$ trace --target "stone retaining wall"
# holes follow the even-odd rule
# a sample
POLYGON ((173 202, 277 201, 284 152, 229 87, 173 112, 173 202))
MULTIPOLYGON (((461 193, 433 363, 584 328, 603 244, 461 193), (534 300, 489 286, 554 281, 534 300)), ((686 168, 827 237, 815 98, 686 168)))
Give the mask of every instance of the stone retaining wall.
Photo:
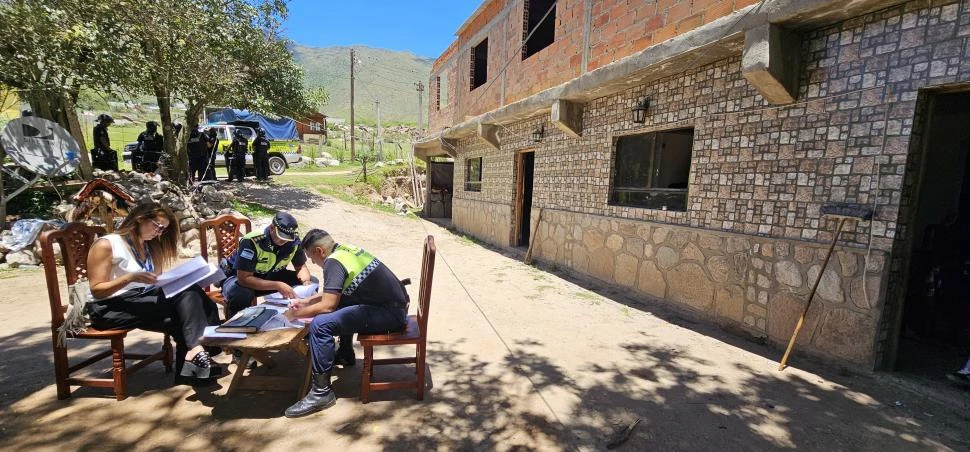
POLYGON ((506 247, 511 245, 510 226, 512 222, 510 206, 484 201, 454 198, 452 207, 453 215, 453 225, 460 230, 477 238, 498 246, 506 247))
MULTIPOLYGON (((538 259, 564 266, 606 282, 631 288, 643 294, 701 314, 723 325, 731 324, 778 345, 786 345, 828 249, 824 245, 743 235, 546 209, 538 230, 534 254, 538 259)), ((885 252, 873 250, 865 272, 866 249, 837 247, 827 267, 801 335, 798 350, 858 364, 872 362, 875 327, 881 308, 878 302, 884 279, 885 252), (863 290, 863 273, 867 275, 868 298, 863 290)))

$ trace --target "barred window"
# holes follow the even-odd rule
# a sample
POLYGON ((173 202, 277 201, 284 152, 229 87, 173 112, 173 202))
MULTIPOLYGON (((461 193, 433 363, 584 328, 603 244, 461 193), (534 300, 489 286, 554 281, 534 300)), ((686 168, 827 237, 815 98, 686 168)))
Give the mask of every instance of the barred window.
POLYGON ((482 157, 478 157, 476 158, 466 159, 465 184, 465 191, 471 191, 480 192, 482 183, 482 157))
POLYGON ((619 137, 616 141, 615 163, 610 204, 667 210, 682 211, 686 210, 694 128, 688 128, 619 137))

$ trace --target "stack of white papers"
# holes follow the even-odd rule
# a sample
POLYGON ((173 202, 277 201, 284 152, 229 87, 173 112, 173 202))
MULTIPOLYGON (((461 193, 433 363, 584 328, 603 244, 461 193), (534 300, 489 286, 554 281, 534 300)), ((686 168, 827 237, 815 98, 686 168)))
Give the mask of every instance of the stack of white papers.
MULTIPOLYGON (((319 286, 317 283, 310 283, 310 284, 294 286, 292 288, 297 298, 301 299, 306 298, 315 294, 319 286)), ((286 300, 286 297, 277 292, 264 296, 264 301, 268 302, 271 301, 286 300)))

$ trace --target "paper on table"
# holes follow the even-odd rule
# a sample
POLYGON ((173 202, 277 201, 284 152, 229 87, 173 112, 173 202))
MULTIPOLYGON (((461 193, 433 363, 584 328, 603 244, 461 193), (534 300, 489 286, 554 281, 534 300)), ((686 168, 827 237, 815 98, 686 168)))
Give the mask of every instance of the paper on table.
POLYGON ((247 337, 246 333, 233 333, 217 332, 216 330, 217 326, 205 326, 203 337, 210 338, 242 339, 244 339, 247 337))
MULTIPOLYGON (((304 285, 300 285, 292 287, 297 298, 306 298, 316 293, 319 286, 316 282, 304 285)), ((287 298, 278 292, 277 292, 264 296, 264 300, 268 301, 273 300, 284 300, 287 298)))
MULTIPOLYGON (((293 322, 287 320, 282 311, 268 321, 261 327, 260 326, 259 331, 265 331, 290 328, 303 328, 306 324, 293 322)), ((266 307, 269 309, 276 309, 271 307, 266 307)))

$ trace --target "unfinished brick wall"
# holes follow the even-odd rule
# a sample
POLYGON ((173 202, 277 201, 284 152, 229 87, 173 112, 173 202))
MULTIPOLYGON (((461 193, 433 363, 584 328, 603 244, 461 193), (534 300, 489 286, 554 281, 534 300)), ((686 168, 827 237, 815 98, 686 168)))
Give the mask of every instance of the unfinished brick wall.
POLYGON ((449 110, 437 113, 432 105, 430 115, 430 129, 436 131, 525 98, 543 90, 562 84, 586 72, 618 60, 758 2, 758 0, 670 0, 648 1, 607 0, 559 0, 556 5, 555 42, 525 60, 521 58, 525 0, 491 0, 461 31, 454 44, 435 61, 429 83, 441 74, 448 74, 448 81, 459 90, 449 99, 449 110), (475 45, 486 35, 489 39, 489 84, 469 92, 470 47, 475 45), (461 80, 452 79, 451 73, 456 73, 461 80))
POLYGON ((875 206, 875 220, 854 227, 842 237, 850 257, 823 282, 830 290, 816 317, 818 353, 853 361, 873 362, 878 344, 876 326, 887 301, 885 288, 900 278, 884 264, 895 247, 907 246, 897 237, 907 214, 905 177, 919 168, 909 159, 919 90, 970 82, 970 2, 946 2, 930 7, 923 1, 914 1, 803 34, 803 67, 796 105, 769 106, 741 75, 738 56, 589 102, 584 109, 582 138, 570 138, 549 123, 546 114, 501 128, 501 151, 492 150, 474 138, 459 141, 458 163, 468 156, 483 156, 483 191, 477 194, 462 191, 463 171, 456 168, 455 200, 468 212, 480 210, 479 203, 504 204, 507 214, 490 218, 454 216, 459 229, 471 221, 494 223, 475 226, 493 231, 504 228, 510 237, 513 227, 515 152, 528 148, 536 149, 533 206, 555 210, 557 226, 542 233, 540 257, 615 284, 620 284, 715 317, 739 320, 748 330, 777 342, 783 328, 772 330, 772 316, 787 316, 800 297, 826 241, 831 240, 834 223, 819 220, 819 206, 832 200, 875 206), (686 127, 695 127, 687 211, 677 212, 609 205, 615 138, 626 134, 686 127), (649 237, 671 248, 662 266, 655 254, 622 252, 640 226, 674 228, 688 237, 675 243, 649 237), (687 250, 692 242, 701 250, 716 237, 742 240, 749 245, 698 252, 687 250), (645 124, 633 124, 630 109, 643 96, 652 100, 645 124), (680 285, 685 274, 710 283, 710 290, 696 291, 680 285), (720 290, 731 304, 732 316, 722 314, 717 299, 720 290), (735 276, 725 277, 723 260, 746 260, 750 265, 731 264, 735 276), (542 143, 531 143, 531 132, 542 123, 546 132, 542 143), (586 232, 603 225, 603 243, 586 232), (618 237, 612 245, 607 241, 612 230, 618 237), (682 259, 694 262, 677 270, 682 259), (640 276, 646 264, 650 276, 640 276), (792 249, 778 256, 776 249, 792 249))

